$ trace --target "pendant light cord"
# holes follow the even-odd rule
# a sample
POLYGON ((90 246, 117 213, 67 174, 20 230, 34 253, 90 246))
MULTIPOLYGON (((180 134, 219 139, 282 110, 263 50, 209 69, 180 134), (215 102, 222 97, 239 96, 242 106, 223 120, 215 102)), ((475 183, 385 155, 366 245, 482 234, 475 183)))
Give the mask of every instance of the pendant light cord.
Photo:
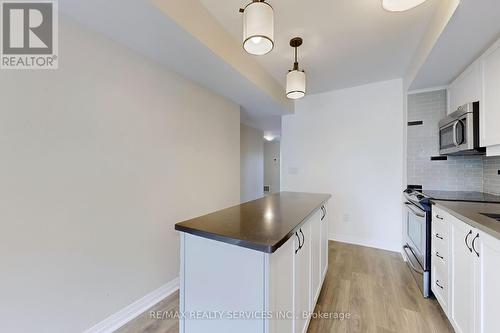
POLYGON ((294 47, 295 57, 294 68, 292 69, 297 70, 298 70, 298 66, 297 55, 297 47, 294 47))

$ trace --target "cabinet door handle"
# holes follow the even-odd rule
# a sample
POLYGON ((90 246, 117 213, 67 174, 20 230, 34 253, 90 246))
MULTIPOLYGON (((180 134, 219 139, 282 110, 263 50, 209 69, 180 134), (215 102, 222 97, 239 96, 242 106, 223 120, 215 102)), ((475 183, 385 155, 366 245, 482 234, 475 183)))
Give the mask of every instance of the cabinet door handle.
POLYGON ((440 237, 440 234, 436 233, 435 237, 436 235, 436 238, 443 240, 444 239, 441 235, 440 237))
POLYGON ((300 238, 297 232, 295 234, 296 238, 297 237, 299 244, 297 249, 295 249, 295 254, 297 254, 301 247, 300 242, 300 238))
POLYGON ((299 248, 302 248, 305 243, 305 238, 303 233, 301 229, 299 230, 301 234, 303 239, 302 244, 303 245, 299 248))
POLYGON ((444 287, 443 286, 439 284, 439 280, 435 280, 437 281, 435 282, 438 287, 444 290, 444 287))
POLYGON ((436 256, 441 259, 444 260, 444 257, 439 254, 439 252, 436 252, 436 256))
POLYGON ((440 220, 444 220, 444 218, 437 214, 436 213, 435 217, 440 220))
POLYGON ((322 209, 323 215, 321 217, 321 221, 323 221, 326 215, 326 210, 324 206, 325 205, 321 206, 321 211, 322 209))
POLYGON ((476 250, 475 245, 476 240, 479 238, 479 232, 475 237, 472 242, 472 247, 478 258, 480 256, 478 251, 476 250))
POLYGON ((468 249, 469 249, 471 253, 473 252, 472 248, 468 245, 468 239, 471 234, 472 236, 472 230, 470 231, 469 232, 465 238, 465 243, 468 249))

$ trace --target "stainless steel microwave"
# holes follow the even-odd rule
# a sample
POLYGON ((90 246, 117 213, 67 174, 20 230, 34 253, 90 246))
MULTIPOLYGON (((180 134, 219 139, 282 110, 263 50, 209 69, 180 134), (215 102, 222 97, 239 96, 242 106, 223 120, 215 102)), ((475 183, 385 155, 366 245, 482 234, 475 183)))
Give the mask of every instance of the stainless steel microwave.
POLYGON ((486 150, 484 147, 480 147, 479 102, 473 102, 459 107, 459 108, 444 119, 439 122, 439 137, 440 155, 473 155, 484 154, 486 150))

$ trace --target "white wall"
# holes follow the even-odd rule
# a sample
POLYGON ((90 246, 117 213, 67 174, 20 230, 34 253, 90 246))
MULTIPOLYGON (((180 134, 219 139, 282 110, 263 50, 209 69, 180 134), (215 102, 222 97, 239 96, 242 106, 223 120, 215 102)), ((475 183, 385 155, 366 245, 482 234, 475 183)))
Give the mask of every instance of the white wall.
POLYGON ((68 19, 62 19, 60 27, 60 69, 53 71, 0 71, 0 90, 2 105, 0 112, 0 225, 0 332, 79 332, 179 276, 179 235, 173 230, 176 222, 239 203, 239 107, 232 103, 176 75, 99 35, 81 28, 68 19))
POLYGON ((270 193, 279 192, 280 190, 280 141, 274 141, 272 142, 264 142, 264 184, 270 186, 270 193))
POLYGON ((241 124, 240 133, 240 187, 240 194, 241 202, 249 201, 263 196, 264 174, 263 150, 264 148, 263 131, 243 124, 241 124))
POLYGON ((282 190, 331 193, 333 196, 329 206, 330 220, 330 235, 332 239, 399 251, 401 242, 403 171, 403 143, 404 133, 402 80, 394 80, 309 96, 297 102, 295 115, 283 117, 281 146, 282 168, 282 190))

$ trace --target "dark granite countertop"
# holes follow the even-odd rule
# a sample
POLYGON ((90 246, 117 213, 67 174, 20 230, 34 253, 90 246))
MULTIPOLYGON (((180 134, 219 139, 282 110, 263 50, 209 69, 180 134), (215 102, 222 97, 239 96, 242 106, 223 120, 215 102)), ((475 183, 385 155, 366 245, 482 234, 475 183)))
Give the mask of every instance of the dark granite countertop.
POLYGON ((486 233, 487 234, 500 240, 500 222, 494 219, 481 214, 481 213, 494 214, 500 214, 500 204, 496 203, 461 202, 432 200, 434 204, 460 220, 486 233))
POLYGON ((211 239, 244 247, 268 253, 273 253, 290 238, 311 215, 326 201, 332 196, 328 194, 321 194, 290 192, 281 192, 258 199, 179 223, 174 226, 176 230, 211 239))

